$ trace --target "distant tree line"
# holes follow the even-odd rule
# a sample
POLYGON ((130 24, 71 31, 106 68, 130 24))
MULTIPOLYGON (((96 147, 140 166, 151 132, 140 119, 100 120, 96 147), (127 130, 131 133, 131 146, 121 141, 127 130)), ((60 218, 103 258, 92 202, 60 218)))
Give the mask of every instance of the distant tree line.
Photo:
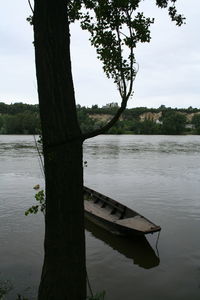
POLYGON ((32 105, 20 103, 16 103, 8 105, 2 102, 0 102, 0 134, 39 134, 40 132, 40 123, 39 110, 38 105, 32 105))
MULTIPOLYGON (((158 109, 154 108, 140 107, 128 109, 124 112, 122 118, 118 121, 116 125, 109 130, 108 134, 187 134, 200 134, 200 109, 190 107, 186 109, 166 107, 162 104, 158 109), (154 115, 160 116, 155 121, 154 115)), ((7 104, 0 102, 0 134, 40 134, 40 125, 39 108, 37 104, 33 105, 21 103, 7 104)), ((98 105, 93 105, 91 108, 77 105, 77 110, 78 118, 80 122, 82 131, 87 132, 99 128, 106 122, 105 117, 113 116, 118 108, 117 103, 110 103, 100 108, 98 105)))
MULTIPOLYGON (((183 108, 176 108, 166 107, 162 105, 158 108, 153 108, 141 107, 126 109, 122 116, 121 120, 118 121, 116 125, 111 128, 108 132, 108 134, 168 134, 172 135, 187 134, 200 134, 200 109, 189 107, 187 109, 183 108), (160 115, 160 117, 155 120, 152 115, 160 115), (148 113, 153 114, 149 116, 148 113)), ((95 129, 102 126, 105 123, 104 118, 105 115, 114 115, 118 107, 117 103, 110 103, 100 108, 96 105, 94 105, 90 108, 77 105, 78 116, 81 121, 83 131, 86 132, 92 129, 95 129), (102 118, 99 117, 102 115, 102 118)))

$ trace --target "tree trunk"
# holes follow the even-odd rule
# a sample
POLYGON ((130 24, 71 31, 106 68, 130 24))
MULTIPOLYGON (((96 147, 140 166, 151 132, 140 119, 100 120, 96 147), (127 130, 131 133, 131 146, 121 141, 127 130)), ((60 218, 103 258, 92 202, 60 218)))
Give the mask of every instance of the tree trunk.
POLYGON ((83 188, 82 151, 82 139, 80 129, 77 120, 74 92, 71 69, 69 42, 69 26, 67 16, 67 0, 35 0, 34 15, 33 21, 34 25, 34 38, 36 65, 36 71, 38 86, 39 101, 42 130, 44 158, 46 193, 45 240, 45 256, 38 296, 38 300, 85 300, 86 296, 85 242, 84 229, 83 188))

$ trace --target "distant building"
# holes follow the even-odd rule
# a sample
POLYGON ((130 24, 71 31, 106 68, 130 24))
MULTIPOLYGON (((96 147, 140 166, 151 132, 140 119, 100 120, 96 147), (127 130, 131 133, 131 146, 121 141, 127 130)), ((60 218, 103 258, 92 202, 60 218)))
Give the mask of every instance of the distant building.
POLYGON ((118 108, 119 107, 117 102, 111 102, 113 103, 109 103, 104 106, 101 107, 103 108, 118 108))

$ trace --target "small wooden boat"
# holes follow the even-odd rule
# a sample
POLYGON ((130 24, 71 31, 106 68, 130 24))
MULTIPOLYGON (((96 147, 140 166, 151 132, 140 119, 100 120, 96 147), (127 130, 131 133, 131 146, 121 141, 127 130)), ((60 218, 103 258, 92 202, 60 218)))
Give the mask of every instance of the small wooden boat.
POLYGON ((84 199, 85 217, 96 224, 109 231, 115 234, 120 235, 126 236, 143 235, 160 231, 161 227, 156 225, 146 218, 135 211, 116 201, 98 192, 87 187, 84 187, 84 199))

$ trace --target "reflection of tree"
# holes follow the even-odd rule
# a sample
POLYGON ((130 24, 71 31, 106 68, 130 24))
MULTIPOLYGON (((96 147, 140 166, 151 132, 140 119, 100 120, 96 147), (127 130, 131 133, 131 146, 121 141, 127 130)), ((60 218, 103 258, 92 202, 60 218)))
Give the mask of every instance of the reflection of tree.
POLYGON ((128 258, 133 259, 133 263, 143 268, 148 269, 158 266, 160 262, 160 260, 156 255, 154 251, 145 237, 137 237, 131 240, 124 237, 122 237, 116 236, 90 222, 90 221, 86 220, 85 224, 85 228, 90 232, 91 232, 93 236, 101 240, 111 247, 112 248, 122 254, 128 258))

